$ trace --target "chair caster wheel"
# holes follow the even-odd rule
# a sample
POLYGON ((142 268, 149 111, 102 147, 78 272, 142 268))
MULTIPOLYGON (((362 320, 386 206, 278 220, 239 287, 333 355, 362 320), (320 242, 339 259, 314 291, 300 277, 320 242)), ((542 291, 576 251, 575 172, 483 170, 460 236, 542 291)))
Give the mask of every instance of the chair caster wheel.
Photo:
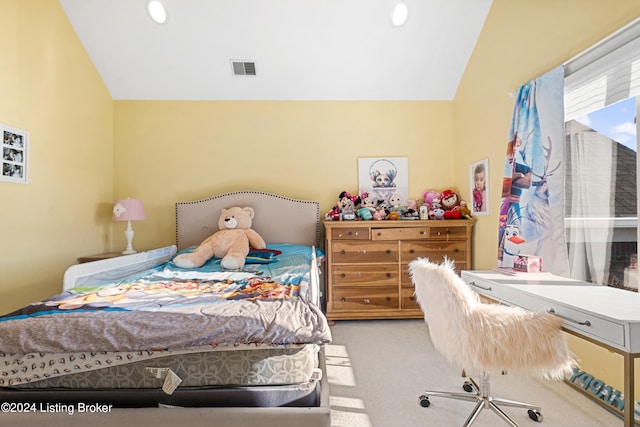
POLYGON ((536 410, 528 410, 528 414, 529 418, 536 422, 541 422, 543 421, 543 417, 540 411, 536 410))
POLYGON ((462 385, 463 390, 469 393, 471 393, 473 391, 473 387, 471 383, 467 381, 462 385))
POLYGON ((422 395, 419 397, 420 403, 420 405, 423 407, 429 407, 430 405, 430 401, 428 397, 429 396, 422 395))

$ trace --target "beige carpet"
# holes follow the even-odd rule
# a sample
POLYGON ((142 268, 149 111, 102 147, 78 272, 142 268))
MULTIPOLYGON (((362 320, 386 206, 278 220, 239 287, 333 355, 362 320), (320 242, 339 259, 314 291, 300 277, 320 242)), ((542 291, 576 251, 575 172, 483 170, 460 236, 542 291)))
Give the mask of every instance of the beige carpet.
MULTIPOLYGON (((418 396, 426 389, 449 391, 462 391, 463 378, 434 349, 429 339, 427 325, 421 320, 377 320, 373 321, 339 321, 332 327, 333 343, 327 347, 327 374, 331 389, 332 427, 440 427, 461 426, 473 409, 475 403, 432 397, 430 408, 420 407, 418 396)), ((530 420, 525 410, 505 407, 504 411, 523 427, 612 427, 624 425, 621 419, 562 382, 547 382, 520 376, 508 375, 492 378, 492 394, 509 399, 533 403, 541 406, 544 419, 541 424, 530 420)), ((493 411, 483 409, 472 427, 486 427, 507 426, 493 411)))

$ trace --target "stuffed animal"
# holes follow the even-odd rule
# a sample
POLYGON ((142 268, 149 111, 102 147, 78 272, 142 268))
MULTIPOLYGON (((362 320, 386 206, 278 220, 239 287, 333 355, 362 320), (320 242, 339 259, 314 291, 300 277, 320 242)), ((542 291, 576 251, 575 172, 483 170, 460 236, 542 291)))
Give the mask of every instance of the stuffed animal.
POLYGON ((373 215, 373 219, 376 220, 383 220, 386 218, 387 214, 384 208, 380 207, 378 208, 377 208, 373 215))
POLYGON ((444 211, 444 219, 460 219, 461 215, 458 210, 459 200, 457 194, 451 190, 447 189, 442 192, 442 197, 441 201, 442 207, 444 211))
POLYGON ((439 197, 434 197, 431 202, 431 208, 429 211, 429 219, 441 220, 445 218, 444 217, 445 211, 442 209, 441 200, 439 197))
POLYGON ((355 206, 360 204, 360 196, 353 196, 349 193, 343 190, 339 195, 339 201, 338 205, 340 208, 343 220, 356 220, 355 206))
POLYGON ((356 206, 357 210, 356 212, 359 218, 363 220, 369 220, 373 219, 373 215, 376 211, 375 206, 375 202, 366 191, 359 196, 359 201, 360 201, 358 206, 356 206))
POLYGON ((340 220, 340 209, 338 205, 336 205, 329 211, 325 214, 325 220, 331 221, 333 220, 337 221, 340 220))
POLYGON ((401 209, 401 205, 402 199, 399 193, 393 193, 389 198, 388 203, 390 206, 390 210, 393 211, 399 212, 401 209))
POLYGON ((434 219, 432 214, 433 206, 434 199, 437 199, 437 203, 440 204, 441 198, 441 193, 435 190, 424 190, 422 195, 422 199, 429 210, 429 218, 434 219))
POLYGON ((368 209, 371 213, 375 212, 375 209, 376 205, 375 200, 371 197, 369 193, 365 192, 360 195, 360 207, 368 209))
POLYGON ((417 205, 417 201, 414 199, 410 199, 407 201, 407 205, 406 207, 402 209, 402 218, 405 219, 419 219, 419 215, 417 205))
POLYGON ((266 245, 264 239, 255 231, 251 228, 255 210, 249 207, 232 207, 228 209, 222 209, 218 224, 219 230, 201 243, 193 252, 179 255, 173 261, 176 266, 184 268, 199 268, 208 260, 213 257, 222 258, 221 264, 223 268, 232 270, 242 268, 245 263, 245 259, 251 247, 257 249, 264 249, 266 245))
POLYGON ((357 209, 356 213, 359 219, 364 220, 372 220, 373 218, 373 214, 369 209, 362 207, 357 209))
POLYGON ((461 200, 457 210, 461 213, 461 218, 470 219, 471 217, 471 213, 466 201, 462 200, 461 200))

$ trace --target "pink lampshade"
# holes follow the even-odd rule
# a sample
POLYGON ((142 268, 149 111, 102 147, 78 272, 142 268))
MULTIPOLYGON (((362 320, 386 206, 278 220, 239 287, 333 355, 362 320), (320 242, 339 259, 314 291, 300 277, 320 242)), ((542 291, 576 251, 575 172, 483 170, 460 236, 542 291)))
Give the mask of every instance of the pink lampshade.
POLYGON ((125 221, 142 220, 146 219, 146 217, 141 200, 128 198, 118 200, 114 203, 112 219, 114 221, 125 221))

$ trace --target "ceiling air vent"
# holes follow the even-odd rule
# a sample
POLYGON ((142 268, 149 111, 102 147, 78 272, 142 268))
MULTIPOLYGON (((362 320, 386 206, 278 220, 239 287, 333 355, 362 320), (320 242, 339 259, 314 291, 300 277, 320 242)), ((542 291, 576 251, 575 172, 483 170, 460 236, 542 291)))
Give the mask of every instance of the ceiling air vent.
POLYGON ((232 60, 233 75, 238 76, 256 76, 256 71, 255 62, 243 61, 238 61, 232 60))

